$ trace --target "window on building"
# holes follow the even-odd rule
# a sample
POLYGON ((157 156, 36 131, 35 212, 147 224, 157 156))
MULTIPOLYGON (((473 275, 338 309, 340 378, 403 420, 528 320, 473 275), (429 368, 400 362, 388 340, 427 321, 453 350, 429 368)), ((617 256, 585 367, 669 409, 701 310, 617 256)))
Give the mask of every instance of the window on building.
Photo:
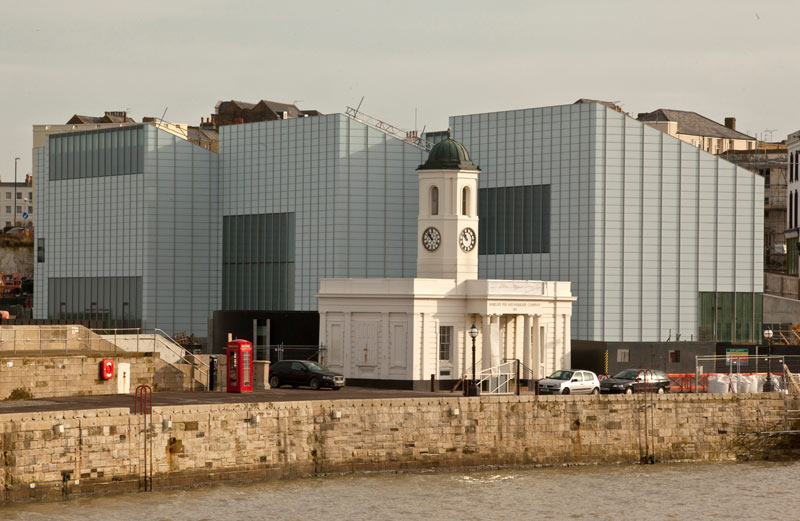
POLYGON ((6 206, 6 213, 12 213, 12 206, 6 206))
POLYGON ((756 342, 760 340, 760 336, 762 321, 762 293, 728 292, 699 292, 699 308, 698 337, 700 341, 735 342, 756 342))
POLYGON ((550 185, 529 185, 521 186, 503 187, 480 189, 478 195, 479 234, 481 238, 479 245, 479 254, 487 254, 548 253, 550 244, 550 185))
POLYGON ((33 200, 33 194, 32 192, 28 192, 28 200, 31 201, 33 200))
POLYGON ((295 285, 295 213, 272 213, 229 216, 223 217, 222 296, 223 310, 290 310, 294 308, 295 285))
POLYGON ((28 206, 27 209, 27 213, 31 214, 33 212, 32 207, 33 206, 28 206))
POLYGON ((22 213, 22 206, 16 206, 16 212, 18 213, 22 213))
POLYGON ((669 362, 672 363, 679 363, 680 361, 680 351, 678 350, 673 350, 669 351, 669 362))
POLYGON ((794 192, 794 216, 793 214, 794 222, 794 227, 798 227, 798 192, 796 189, 794 192))
POLYGON ((6 199, 11 199, 12 195, 12 193, 10 192, 6 192, 6 199))
POLYGON ((462 190, 462 215, 467 216, 469 215, 469 188, 465 186, 462 190))
POLYGON ((45 238, 41 238, 37 240, 37 263, 41 263, 45 262, 45 238))
POLYGON ((439 331, 439 361, 451 361, 451 356, 452 348, 453 330, 453 326, 440 326, 439 331))
POLYGON ((438 204, 439 200, 439 196, 438 187, 432 186, 430 193, 430 203, 431 215, 438 215, 438 210, 439 206, 438 204))
POLYGON ((22 199, 22 194, 23 196, 22 192, 16 192, 16 199, 22 199))
POLYGON ((629 349, 617 349, 617 362, 620 363, 628 363, 629 361, 629 349))

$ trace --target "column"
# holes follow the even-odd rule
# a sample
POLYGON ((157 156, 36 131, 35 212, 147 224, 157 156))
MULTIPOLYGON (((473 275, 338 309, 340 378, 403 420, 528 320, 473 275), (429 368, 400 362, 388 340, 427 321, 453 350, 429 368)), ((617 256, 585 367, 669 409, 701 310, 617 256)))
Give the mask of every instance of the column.
POLYGON ((532 349, 532 359, 533 379, 540 379, 544 377, 543 365, 544 361, 541 354, 542 350, 540 334, 540 315, 537 314, 532 316, 532 338, 533 342, 532 349))
POLYGON ((482 318, 481 340, 482 344, 481 355, 481 369, 488 369, 491 365, 491 328, 490 315, 486 314, 482 318))
MULTIPOLYGON (((330 346, 328 344, 327 335, 326 312, 320 312, 319 335, 319 342, 320 346, 324 346, 326 350, 320 350, 320 362, 324 365, 327 361, 327 350, 330 346)), ((267 346, 267 356, 269 359, 269 349, 267 346)))
POLYGON ((571 329, 570 316, 563 314, 562 316, 564 324, 562 338, 562 367, 569 370, 571 367, 571 355, 570 351, 571 343, 571 329))
POLYGON ((391 353, 391 348, 389 322, 389 313, 385 311, 382 315, 382 331, 381 338, 378 343, 378 352, 376 353, 379 372, 378 377, 388 379, 391 353))
POLYGON ((500 314, 496 314, 491 316, 491 339, 490 343, 491 351, 491 356, 490 367, 497 367, 500 363, 500 314))
POLYGON ((531 340, 532 315, 525 314, 523 320, 523 347, 522 360, 523 368, 521 377, 529 381, 532 377, 532 370, 534 366, 532 365, 531 340))
POLYGON ((420 348, 417 354, 415 355, 419 357, 419 371, 417 379, 421 380, 425 380, 425 356, 426 346, 425 337, 426 333, 425 322, 425 314, 420 312, 420 348))
POLYGON ((345 312, 344 319, 344 340, 342 348, 342 367, 344 368, 346 377, 357 377, 355 365, 351 366, 352 338, 351 332, 352 330, 351 324, 352 312, 345 312))

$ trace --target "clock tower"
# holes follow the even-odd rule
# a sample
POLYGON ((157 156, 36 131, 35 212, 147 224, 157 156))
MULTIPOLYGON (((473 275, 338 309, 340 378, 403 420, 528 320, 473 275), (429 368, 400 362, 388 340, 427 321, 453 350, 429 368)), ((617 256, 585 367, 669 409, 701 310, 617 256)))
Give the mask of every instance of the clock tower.
POLYGON ((465 147, 456 141, 449 138, 438 143, 431 149, 427 161, 418 167, 419 197, 417 278, 452 278, 459 282, 470 279, 478 279, 478 223, 477 208, 479 167, 473 164, 465 147))

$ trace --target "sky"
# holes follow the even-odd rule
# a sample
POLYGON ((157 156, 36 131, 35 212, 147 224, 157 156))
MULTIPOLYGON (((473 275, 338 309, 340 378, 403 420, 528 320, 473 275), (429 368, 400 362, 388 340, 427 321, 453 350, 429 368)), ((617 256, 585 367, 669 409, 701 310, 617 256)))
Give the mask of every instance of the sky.
POLYGON ((135 2, 0 0, 0 180, 13 181, 16 156, 20 178, 31 171, 32 124, 64 124, 73 114, 102 115, 105 110, 126 110, 137 122, 147 115, 197 125, 221 99, 255 102, 264 99, 297 104, 301 108, 336 114, 363 101, 361 111, 405 129, 446 130, 449 116, 574 103, 579 97, 614 101, 632 115, 662 108, 694 111, 721 123, 727 115, 737 117, 737 129, 758 138, 779 141, 800 128, 798 32, 800 1, 691 0, 484 1, 347 1, 139 0, 135 2))

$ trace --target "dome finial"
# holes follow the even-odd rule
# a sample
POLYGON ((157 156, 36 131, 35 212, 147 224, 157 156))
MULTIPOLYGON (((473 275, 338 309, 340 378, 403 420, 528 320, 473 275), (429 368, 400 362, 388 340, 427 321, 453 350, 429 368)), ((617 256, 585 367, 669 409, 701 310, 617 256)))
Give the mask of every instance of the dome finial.
POLYGON ((430 151, 426 162, 418 167, 418 170, 440 170, 444 169, 451 170, 481 170, 471 160, 468 152, 462 144, 449 137, 450 129, 448 129, 448 138, 435 144, 430 151))

